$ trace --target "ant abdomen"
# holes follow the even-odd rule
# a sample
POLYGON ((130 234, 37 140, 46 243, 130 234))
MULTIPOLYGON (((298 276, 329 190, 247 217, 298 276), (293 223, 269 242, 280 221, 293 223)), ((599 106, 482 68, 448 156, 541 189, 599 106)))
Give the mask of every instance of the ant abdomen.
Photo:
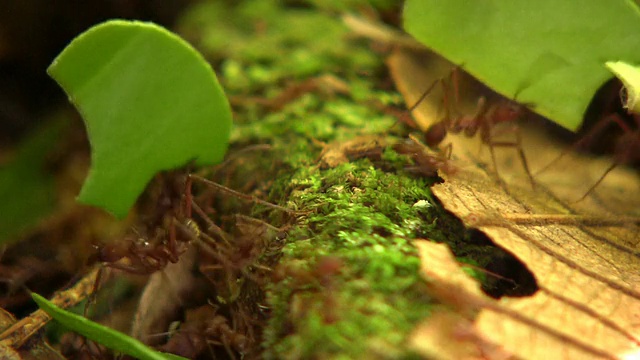
POLYGON ((431 148, 435 148, 443 141, 447 134, 447 130, 444 122, 440 121, 431 125, 424 133, 423 137, 426 144, 431 148))

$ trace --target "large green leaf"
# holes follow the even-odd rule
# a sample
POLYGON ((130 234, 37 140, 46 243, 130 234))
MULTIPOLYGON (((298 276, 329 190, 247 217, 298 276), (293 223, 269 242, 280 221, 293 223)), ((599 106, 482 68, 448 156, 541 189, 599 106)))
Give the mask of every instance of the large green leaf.
POLYGON ((540 0, 536 1, 516 0, 487 0, 479 1, 457 0, 406 0, 404 12, 404 25, 406 30, 424 44, 457 64, 500 93, 510 98, 517 96, 518 101, 532 105, 532 109, 573 131, 580 125, 584 112, 597 89, 612 76, 604 64, 610 60, 624 60, 631 63, 640 63, 640 10, 632 0, 596 0, 574 1, 540 0))
POLYGON ((89 339, 104 345, 109 349, 129 355, 138 359, 147 360, 184 360, 184 357, 166 353, 162 353, 148 347, 141 342, 122 333, 102 325, 89 320, 79 315, 69 312, 58 307, 43 297, 33 292, 32 297, 39 307, 57 321, 67 328, 84 336, 89 339))
POLYGON ((192 160, 200 165, 217 163, 222 159, 228 145, 231 123, 230 107, 212 69, 199 53, 178 36, 155 24, 134 21, 112 20, 91 28, 75 39, 54 61, 47 72, 62 86, 85 120, 92 148, 92 168, 79 196, 81 202, 102 207, 119 217, 125 216, 150 179, 159 171, 178 167, 192 160))

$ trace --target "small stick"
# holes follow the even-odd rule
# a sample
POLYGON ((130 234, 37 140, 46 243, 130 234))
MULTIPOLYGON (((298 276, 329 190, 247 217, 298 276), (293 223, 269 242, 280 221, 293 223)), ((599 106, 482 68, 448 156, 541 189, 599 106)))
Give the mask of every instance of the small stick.
MULTIPOLYGON (((4 347, 19 348, 32 336, 42 328, 51 318, 47 313, 39 309, 17 322, 0 334, 0 347, 4 347)), ((97 265, 79 281, 72 287, 66 290, 58 292, 51 298, 51 302, 61 308, 68 308, 76 305, 96 291, 95 285, 98 274, 101 269, 101 265, 97 265)))

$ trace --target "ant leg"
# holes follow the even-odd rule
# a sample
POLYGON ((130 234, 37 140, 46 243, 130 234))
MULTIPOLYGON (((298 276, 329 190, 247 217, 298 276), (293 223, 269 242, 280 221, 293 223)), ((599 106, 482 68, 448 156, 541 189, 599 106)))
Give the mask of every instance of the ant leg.
POLYGON ((491 142, 488 142, 487 144, 489 148, 490 154, 492 161, 494 169, 495 174, 498 181, 506 190, 506 184, 502 179, 499 174, 496 157, 495 154, 494 146, 502 146, 491 142))
POLYGON ((88 297, 87 296, 87 301, 84 307, 83 314, 84 317, 89 318, 89 307, 96 304, 97 294, 101 287, 102 287, 103 283, 107 281, 110 274, 106 266, 101 266, 97 271, 95 280, 90 293, 88 297))
POLYGON ((535 190, 537 186, 529 167, 524 151, 522 147, 522 137, 520 132, 517 126, 513 126, 510 131, 515 133, 516 141, 514 142, 496 142, 489 140, 486 144, 489 146, 490 150, 495 171, 497 172, 497 162, 495 156, 494 147, 510 147, 515 148, 518 154, 521 163, 526 173, 532 188, 535 190))
MULTIPOLYGON (((229 244, 231 243, 226 233, 218 226, 213 222, 200 206, 195 202, 192 203, 193 208, 198 215, 204 220, 207 225, 207 232, 211 232, 213 235, 218 237, 224 241, 225 243, 229 244)), ((213 239, 211 239, 214 243, 213 239)))
POLYGON ((285 212, 291 214, 295 214, 295 211, 286 208, 282 206, 271 203, 257 198, 253 196, 244 194, 210 180, 200 176, 193 174, 188 175, 193 179, 197 180, 213 188, 227 193, 238 198, 255 204, 259 204, 267 207, 285 212))
POLYGON ((138 275, 149 275, 160 269, 156 267, 146 267, 147 264, 139 263, 140 267, 132 265, 127 265, 119 263, 109 263, 105 266, 107 266, 114 269, 123 271, 131 274, 138 275))
POLYGON ((432 83, 422 94, 414 104, 409 107, 407 111, 410 113, 414 111, 431 92, 435 87, 438 83, 442 83, 444 79, 440 78, 432 82, 432 83))
POLYGON ((178 249, 177 243, 176 226, 176 222, 177 220, 173 217, 171 217, 169 227, 169 238, 167 244, 168 253, 169 260, 173 263, 177 263, 179 259, 180 253, 178 249))
POLYGON ((603 174, 596 182, 595 184, 591 186, 587 192, 579 199, 574 202, 577 203, 583 201, 588 195, 592 193, 595 188, 603 181, 607 174, 617 167, 619 165, 618 164, 614 162, 607 169, 603 174))
POLYGON ((192 178, 189 176, 187 176, 185 182, 185 190, 184 194, 185 194, 184 198, 185 202, 184 207, 185 205, 185 217, 190 220, 192 213, 192 204, 193 200, 192 191, 192 178))
POLYGON ((524 151, 522 147, 522 136, 519 130, 517 128, 516 131, 516 143, 517 141, 516 147, 523 167, 529 179, 532 189, 536 190, 536 183, 530 170, 524 151))
MULTIPOLYGON (((572 151, 578 149, 591 141, 593 137, 602 132, 611 124, 617 124, 624 132, 630 132, 631 130, 626 123, 620 119, 619 115, 615 114, 612 114, 605 117, 590 129, 587 134, 568 148, 563 151, 555 158, 545 166, 535 172, 535 176, 547 170, 566 155, 572 151)), ((636 121, 640 124, 640 119, 636 121)))
POLYGON ((442 106, 444 109, 444 117, 438 121, 431 124, 426 130, 423 135, 423 138, 428 147, 435 149, 444 139, 448 132, 452 132, 457 133, 462 116, 458 110, 460 102, 459 94, 458 71, 459 67, 455 67, 449 74, 449 81, 446 83, 444 79, 440 79, 440 83, 442 88, 442 106), (452 89, 453 87, 453 102, 450 100, 452 89), (452 108, 456 112, 456 116, 452 116, 452 108))
POLYGON ((452 143, 448 143, 443 150, 443 157, 446 159, 450 160, 452 155, 452 151, 453 145, 452 143))
POLYGON ((389 130, 395 127, 400 122, 407 124, 413 128, 418 128, 417 124, 412 120, 410 119, 410 115, 424 100, 431 92, 434 88, 442 79, 437 79, 430 84, 430 85, 412 105, 408 107, 406 111, 401 114, 396 116, 397 118, 395 122, 390 126, 389 130))

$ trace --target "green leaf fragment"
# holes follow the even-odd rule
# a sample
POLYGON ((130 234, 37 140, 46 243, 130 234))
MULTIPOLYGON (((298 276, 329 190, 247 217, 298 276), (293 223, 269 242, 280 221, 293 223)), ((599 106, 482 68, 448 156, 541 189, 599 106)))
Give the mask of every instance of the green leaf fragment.
POLYGON ((614 0, 562 1, 550 0, 526 1, 406 0, 404 12, 404 25, 406 30, 424 44, 454 62, 498 92, 509 98, 517 97, 519 102, 531 105, 531 109, 572 130, 577 129, 594 94, 611 76, 603 65, 607 59, 617 59, 640 64, 640 11, 634 1, 626 0, 614 0))
POLYGON ((83 203, 102 207, 120 218, 125 216, 147 184, 157 172, 179 167, 192 160, 198 165, 214 164, 221 161, 228 145, 232 120, 229 104, 210 66, 198 52, 178 36, 155 24, 135 21, 112 20, 93 27, 73 40, 49 67, 48 72, 65 90, 85 121, 92 149, 92 167, 78 198, 83 203))
POLYGON ((640 68, 637 67, 624 62, 619 61, 617 62, 607 62, 606 67, 618 77, 623 83, 626 90, 626 96, 624 99, 623 106, 631 112, 640 113, 640 68))
POLYGON ((79 315, 69 312, 58 307, 43 297, 35 293, 31 293, 32 297, 39 307, 57 321, 70 330, 74 331, 91 340, 102 344, 108 348, 131 356, 143 360, 170 360, 187 359, 176 355, 159 352, 146 346, 145 344, 120 332, 89 320, 79 315))

